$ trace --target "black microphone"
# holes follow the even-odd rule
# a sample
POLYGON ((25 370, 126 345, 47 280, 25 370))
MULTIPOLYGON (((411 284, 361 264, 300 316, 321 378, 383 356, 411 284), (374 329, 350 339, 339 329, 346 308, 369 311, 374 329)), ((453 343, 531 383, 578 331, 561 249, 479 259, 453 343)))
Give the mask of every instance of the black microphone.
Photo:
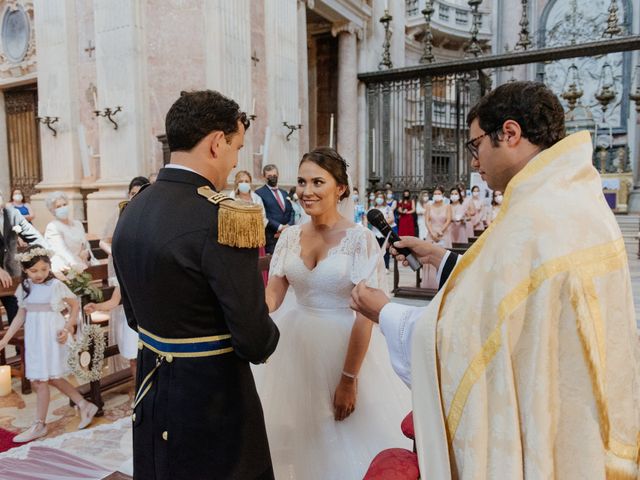
MULTIPOLYGON (((377 228, 385 238, 389 235, 389 244, 390 246, 402 239, 391 229, 384 216, 380 210, 373 208, 367 214, 367 218, 370 224, 377 228)), ((412 270, 415 271, 419 270, 422 266, 419 260, 415 257, 410 249, 406 248, 400 248, 394 247, 400 254, 404 255, 412 270)))

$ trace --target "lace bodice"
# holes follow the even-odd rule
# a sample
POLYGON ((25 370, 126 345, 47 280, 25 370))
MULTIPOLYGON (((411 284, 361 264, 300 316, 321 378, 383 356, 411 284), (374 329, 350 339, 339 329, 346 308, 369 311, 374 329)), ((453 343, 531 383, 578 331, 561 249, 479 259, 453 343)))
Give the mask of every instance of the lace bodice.
POLYGON ((378 256, 376 272, 367 281, 367 285, 374 288, 379 288, 385 283, 384 264, 379 255, 380 249, 373 233, 361 225, 355 225, 348 229, 339 244, 329 250, 326 257, 319 262, 313 269, 309 269, 304 263, 300 255, 301 251, 300 238, 301 226, 292 226, 284 231, 277 244, 271 261, 270 276, 285 276, 295 292, 298 304, 309 307, 326 309, 337 308, 348 308, 351 291, 356 284, 363 280, 368 268, 370 256, 378 256))

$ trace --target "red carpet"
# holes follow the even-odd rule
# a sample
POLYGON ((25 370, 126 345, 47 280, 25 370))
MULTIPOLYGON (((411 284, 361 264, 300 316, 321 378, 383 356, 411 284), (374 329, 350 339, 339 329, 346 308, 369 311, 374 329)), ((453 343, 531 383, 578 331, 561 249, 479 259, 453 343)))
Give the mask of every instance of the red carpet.
POLYGON ((16 432, 13 432, 0 428, 0 453, 4 452, 12 448, 22 445, 23 444, 17 444, 12 441, 17 434, 16 432))

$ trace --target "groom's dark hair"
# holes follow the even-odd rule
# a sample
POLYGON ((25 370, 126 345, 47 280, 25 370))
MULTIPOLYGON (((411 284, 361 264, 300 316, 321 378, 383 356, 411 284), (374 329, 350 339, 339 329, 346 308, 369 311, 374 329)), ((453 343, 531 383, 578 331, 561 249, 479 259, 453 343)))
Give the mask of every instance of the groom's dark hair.
POLYGON ((216 91, 208 90, 203 91, 181 92, 180 97, 176 100, 167 113, 165 121, 165 130, 170 151, 191 151, 201 140, 214 131, 222 131, 228 144, 231 143, 231 139, 239 130, 239 122, 243 125, 246 131, 250 126, 250 122, 245 113, 241 111, 238 104, 233 100, 216 91))

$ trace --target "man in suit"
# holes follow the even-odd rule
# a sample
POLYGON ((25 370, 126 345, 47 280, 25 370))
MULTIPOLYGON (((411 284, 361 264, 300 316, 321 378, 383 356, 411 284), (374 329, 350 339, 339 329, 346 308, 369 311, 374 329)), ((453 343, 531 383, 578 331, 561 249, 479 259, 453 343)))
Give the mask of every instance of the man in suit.
POLYGON ((285 190, 278 188, 278 169, 274 164, 268 164, 263 169, 263 175, 268 183, 255 191, 256 194, 260 196, 263 202, 268 222, 266 229, 266 245, 265 249, 266 253, 272 254, 280 234, 289 226, 293 223, 294 214, 293 207, 285 190))
POLYGON ((224 188, 230 171, 235 167, 249 123, 236 102, 212 90, 183 93, 173 105, 166 116, 166 133, 171 153, 171 163, 161 170, 156 183, 141 190, 123 210, 113 237, 113 256, 127 320, 140 334, 140 344, 133 418, 134 452, 134 477, 141 480, 222 479, 274 479, 262 410, 249 363, 262 363, 273 353, 279 338, 278 329, 270 318, 264 300, 264 289, 258 268, 258 245, 265 242, 261 209, 237 204, 218 192, 224 188))
MULTIPOLYGON (((0 192, 0 284, 5 288, 11 287, 12 283, 12 277, 17 277, 21 275, 21 268, 19 262, 16 257, 18 242, 18 237, 22 238, 27 244, 38 244, 48 249, 48 244, 34 226, 25 219, 19 211, 12 207, 6 205, 1 190, 0 192)), ((9 323, 11 323, 18 310, 18 305, 16 297, 12 295, 0 297, 0 301, 6 310, 9 323)))

